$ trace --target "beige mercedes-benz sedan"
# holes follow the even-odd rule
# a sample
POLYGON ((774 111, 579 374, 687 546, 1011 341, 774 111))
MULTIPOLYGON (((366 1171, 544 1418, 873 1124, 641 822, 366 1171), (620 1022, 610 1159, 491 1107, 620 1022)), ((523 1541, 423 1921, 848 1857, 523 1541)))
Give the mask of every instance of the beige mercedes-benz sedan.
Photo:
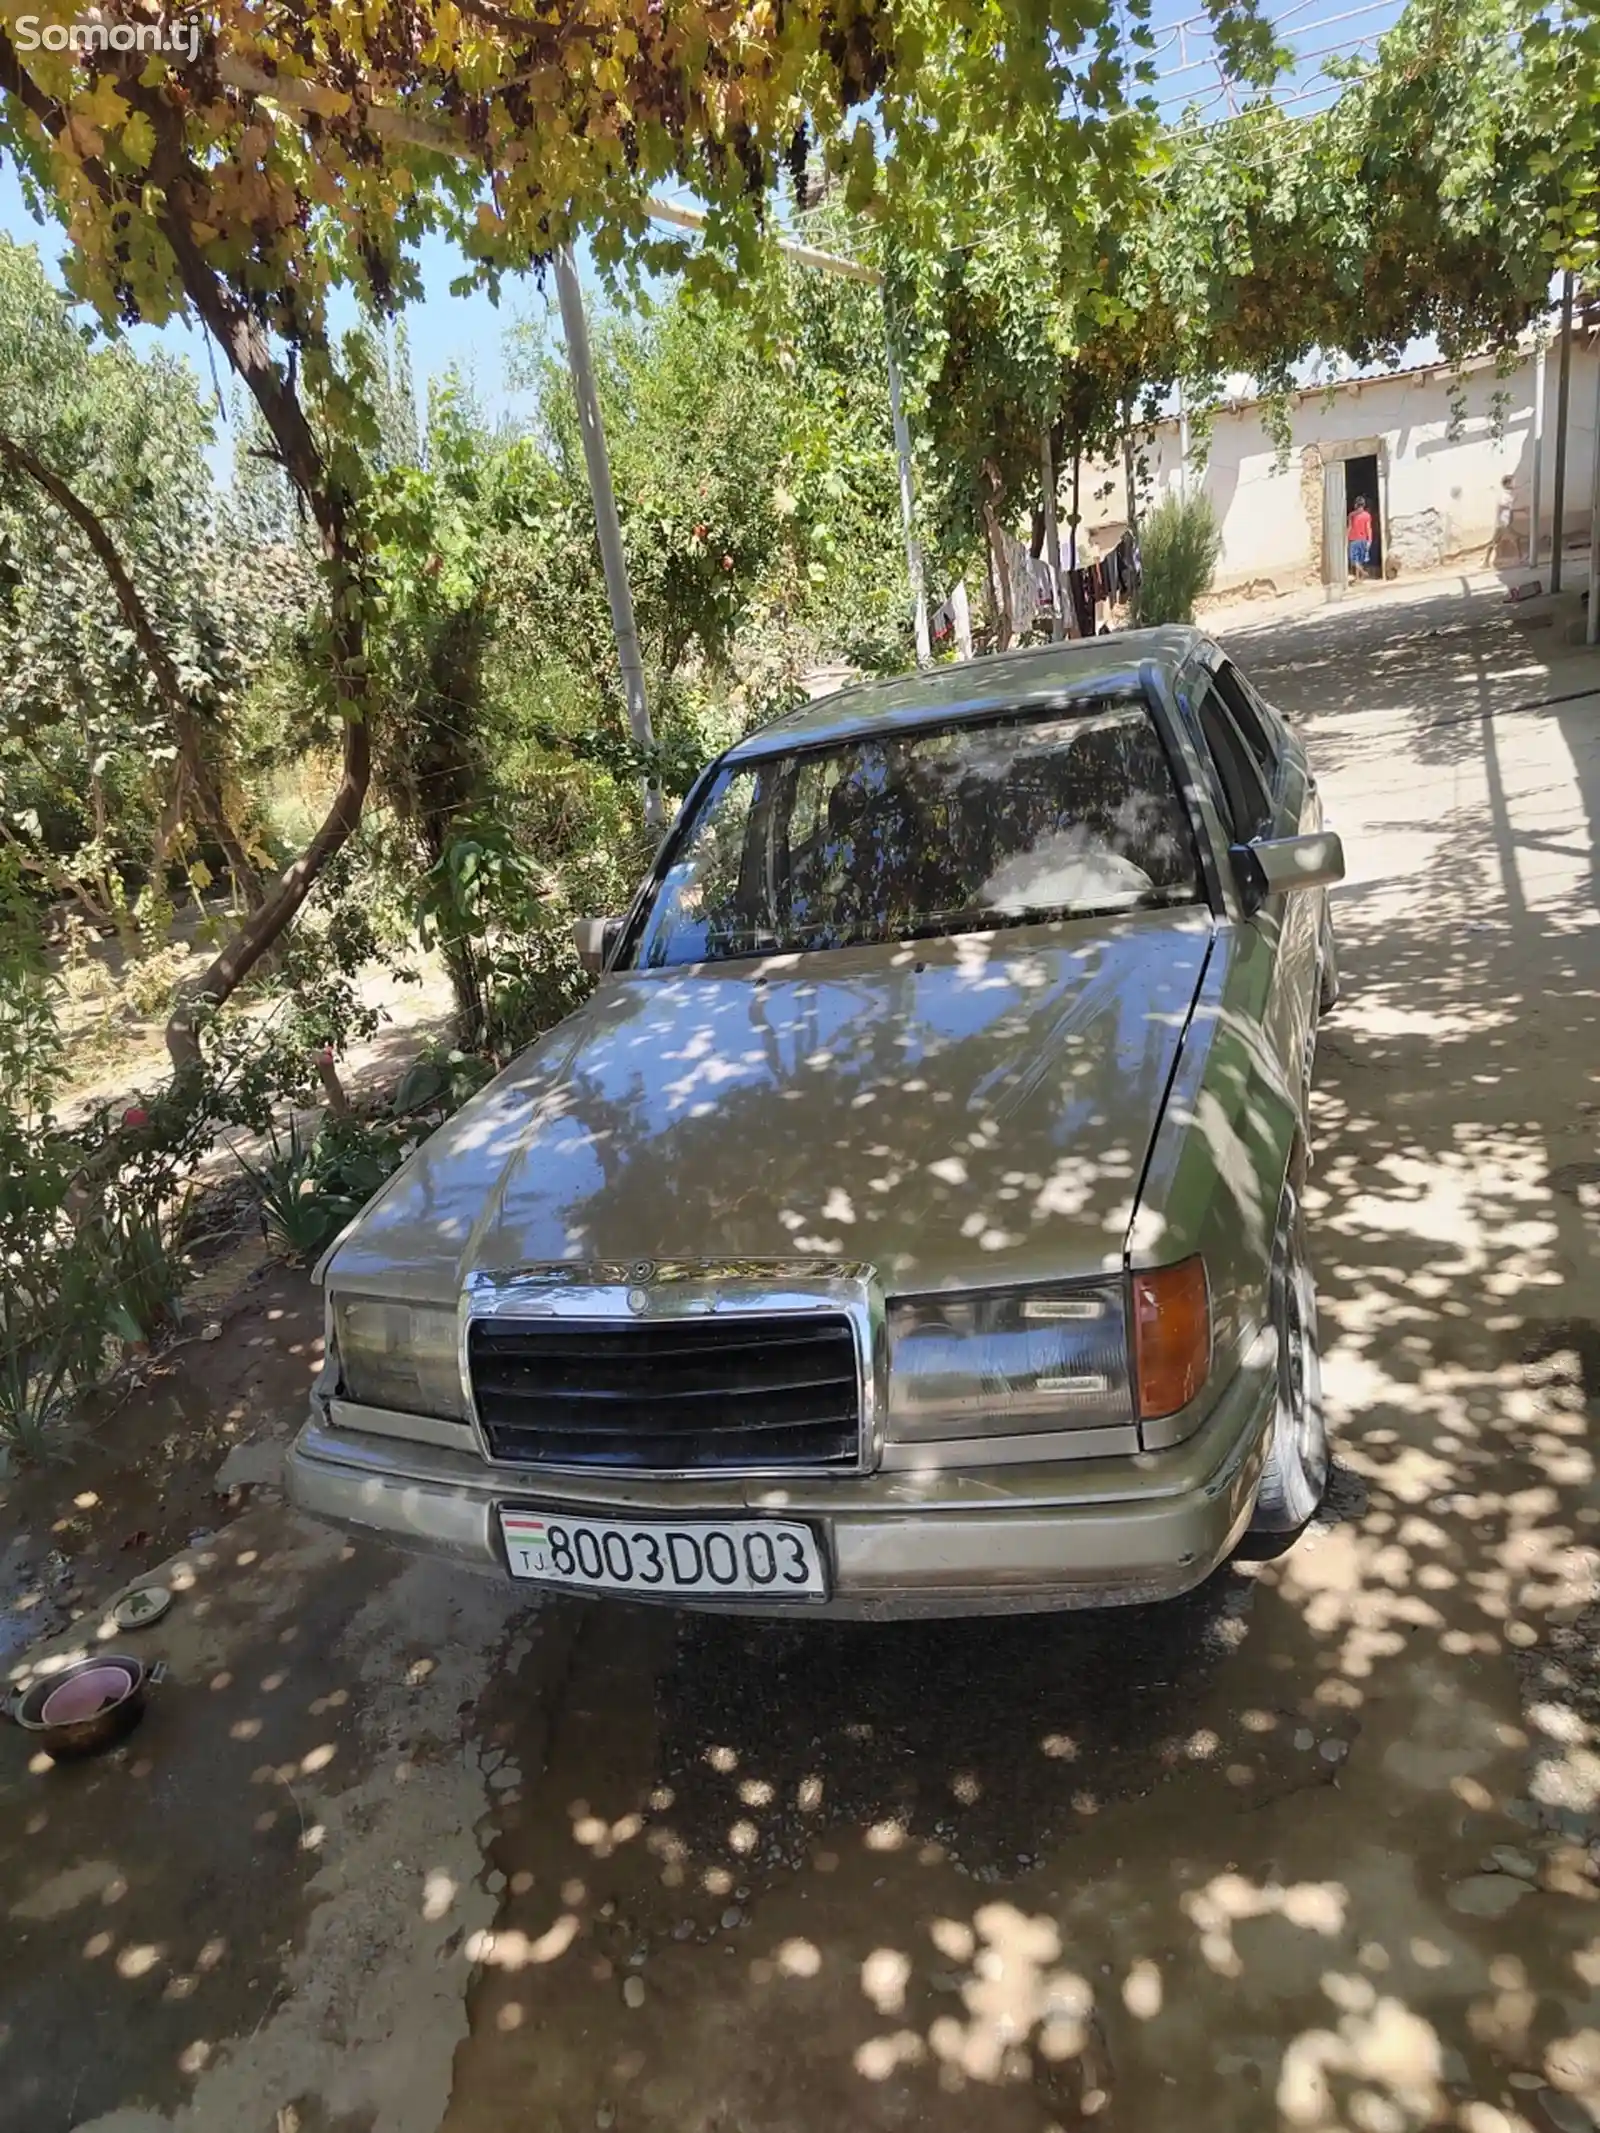
POLYGON ((1257 1553, 1284 1547, 1313 1515, 1327 1475, 1314 1304, 1301 1201, 1314 1030, 1337 985, 1325 890, 1344 870, 1301 743, 1213 642, 1170 628, 970 663, 846 692, 788 715, 736 745, 702 774, 628 915, 579 929, 601 975, 595 993, 417 1151, 324 1260, 328 1355, 288 1468, 295 1499, 314 1514, 546 1589, 760 1612, 879 1616, 1094 1606, 1181 1594, 1248 1540, 1257 1553))

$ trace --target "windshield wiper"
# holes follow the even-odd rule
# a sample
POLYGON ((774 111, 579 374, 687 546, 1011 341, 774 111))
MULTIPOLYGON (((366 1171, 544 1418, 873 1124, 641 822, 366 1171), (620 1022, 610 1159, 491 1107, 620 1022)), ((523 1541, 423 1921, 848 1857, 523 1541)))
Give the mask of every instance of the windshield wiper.
POLYGON ((847 923, 833 917, 793 922, 782 930, 753 928, 719 935, 698 959, 709 962, 759 956, 792 955, 820 945, 828 949, 876 945, 1079 920, 1118 917, 1135 911, 1195 904, 1196 898, 1190 891, 1150 889, 1134 900, 1098 905, 1065 904, 1033 907, 1019 912, 977 905, 898 923, 865 919, 847 923))
POLYGON ((1151 891, 1134 900, 1101 905, 1065 905, 1033 907, 1021 912, 978 907, 935 915, 895 929, 892 938, 905 940, 937 937, 949 934, 1009 929, 1030 925, 1122 916, 1134 911, 1194 903, 1194 898, 1186 893, 1151 891))

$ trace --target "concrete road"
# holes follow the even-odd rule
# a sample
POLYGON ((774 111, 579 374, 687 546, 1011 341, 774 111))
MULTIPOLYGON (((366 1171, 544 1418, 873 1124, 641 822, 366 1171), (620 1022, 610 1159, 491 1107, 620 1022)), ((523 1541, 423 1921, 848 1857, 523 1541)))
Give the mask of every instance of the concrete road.
POLYGON ((1110 1615, 825 1632, 515 1601, 493 1585, 359 1551, 262 1508, 193 1559, 164 1639, 174 1677, 124 1756, 90 1768, 28 1771, 13 1735, 0 1754, 0 2125, 27 2133, 588 2133, 874 2133, 887 2128, 1225 2133, 1278 2129, 1559 2133, 1600 2123, 1600 1710, 1593 1429, 1600 1394, 1600 694, 1600 668, 1488 597, 1437 592, 1233 632, 1234 650, 1309 734, 1353 870, 1336 903, 1347 991, 1321 1053, 1314 1219, 1339 1470, 1323 1519, 1279 1566, 1232 1569, 1182 1605, 1110 1615))

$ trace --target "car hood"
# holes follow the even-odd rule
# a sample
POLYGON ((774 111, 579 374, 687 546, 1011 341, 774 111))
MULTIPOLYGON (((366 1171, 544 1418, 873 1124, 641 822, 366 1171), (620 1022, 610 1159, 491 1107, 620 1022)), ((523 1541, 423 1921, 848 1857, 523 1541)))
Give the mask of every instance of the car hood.
POLYGON ((1018 1281, 1119 1268, 1139 1179, 1211 939, 1210 915, 1187 909, 606 979, 588 1005, 537 1043, 419 1149, 330 1256, 334 1284, 447 1300, 474 1270, 639 1259, 769 1260, 821 1255, 873 1264, 890 1291, 1018 1281))

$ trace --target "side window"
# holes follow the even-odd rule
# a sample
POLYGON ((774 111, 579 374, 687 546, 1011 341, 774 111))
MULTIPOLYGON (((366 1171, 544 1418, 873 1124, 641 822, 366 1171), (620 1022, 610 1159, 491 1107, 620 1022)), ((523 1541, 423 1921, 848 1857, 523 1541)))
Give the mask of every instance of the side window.
POLYGON ((652 969, 737 952, 731 943, 752 929, 751 911, 758 910, 769 856, 773 780, 758 768, 725 771, 703 811, 704 832, 685 847, 660 884, 633 955, 633 968, 652 969))
POLYGON ((1258 763, 1242 739, 1209 675, 1197 675, 1192 688, 1204 744, 1215 766, 1223 797, 1225 820, 1234 842, 1246 842, 1265 831, 1270 822, 1270 802, 1258 763))
POLYGON ((1215 669, 1212 678, 1240 733, 1259 766, 1269 789, 1275 780, 1280 744, 1279 737, 1269 724, 1253 692, 1230 662, 1223 660, 1215 669))

